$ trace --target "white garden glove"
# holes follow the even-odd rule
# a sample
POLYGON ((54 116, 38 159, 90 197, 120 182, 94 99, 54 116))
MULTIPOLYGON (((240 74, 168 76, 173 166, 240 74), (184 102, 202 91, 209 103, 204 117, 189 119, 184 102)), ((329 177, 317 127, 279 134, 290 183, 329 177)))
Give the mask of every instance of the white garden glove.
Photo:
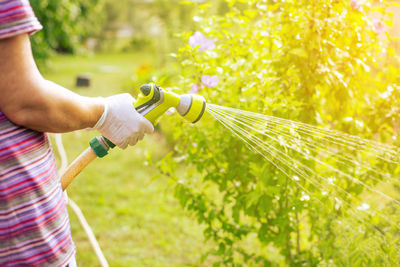
POLYGON ((137 112, 133 105, 134 99, 130 94, 124 93, 105 98, 105 108, 101 117, 93 128, 98 130, 101 134, 123 150, 129 145, 134 146, 139 140, 143 139, 145 133, 151 133, 154 131, 154 127, 150 122, 137 112))

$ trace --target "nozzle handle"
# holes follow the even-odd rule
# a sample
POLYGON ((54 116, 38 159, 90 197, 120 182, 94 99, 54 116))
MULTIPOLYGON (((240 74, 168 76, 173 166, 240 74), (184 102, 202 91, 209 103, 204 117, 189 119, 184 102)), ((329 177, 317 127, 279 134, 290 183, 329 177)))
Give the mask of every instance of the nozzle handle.
MULTIPOLYGON (((138 112, 143 115, 143 109, 140 108, 146 107, 158 101, 160 97, 160 89, 157 85, 153 84, 145 84, 140 87, 140 90, 143 96, 139 96, 138 100, 132 103, 138 112)), ((98 157, 102 158, 108 154, 108 150, 113 148, 116 146, 110 140, 103 136, 93 138, 90 142, 90 146, 98 157)))
MULTIPOLYGON (((145 97, 141 97, 144 98, 148 96, 152 93, 153 97, 150 98, 150 100, 146 100, 146 99, 143 101, 139 95, 139 97, 138 101, 134 102, 133 104, 136 110, 141 114, 143 113, 143 109, 140 108, 148 106, 159 100, 159 87, 153 84, 145 84, 140 87, 140 90, 145 97), (141 104, 140 103, 142 102, 145 102, 141 104), (157 89, 155 92, 155 88, 157 89), (156 97, 153 96, 156 95, 156 97)), ((114 148, 115 144, 110 141, 110 140, 103 136, 99 136, 94 138, 90 141, 90 146, 98 157, 101 158, 107 155, 108 154, 108 150, 114 148)))

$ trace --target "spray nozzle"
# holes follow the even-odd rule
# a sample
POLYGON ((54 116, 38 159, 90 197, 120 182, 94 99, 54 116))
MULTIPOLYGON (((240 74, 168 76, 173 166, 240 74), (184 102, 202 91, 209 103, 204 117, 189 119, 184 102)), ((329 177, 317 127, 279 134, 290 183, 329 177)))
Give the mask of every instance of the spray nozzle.
POLYGON ((141 86, 140 90, 141 92, 138 97, 136 102, 134 104, 135 108, 146 118, 154 124, 159 117, 166 112, 169 108, 174 107, 183 118, 193 123, 197 122, 203 115, 205 110, 206 104, 205 99, 201 96, 193 94, 178 95, 172 92, 162 88, 154 84, 146 84, 141 86))
POLYGON ((206 106, 205 98, 199 95, 191 94, 185 94, 180 96, 180 102, 179 104, 176 108, 179 114, 184 118, 189 121, 193 123, 195 123, 199 120, 200 120, 204 113, 206 106))

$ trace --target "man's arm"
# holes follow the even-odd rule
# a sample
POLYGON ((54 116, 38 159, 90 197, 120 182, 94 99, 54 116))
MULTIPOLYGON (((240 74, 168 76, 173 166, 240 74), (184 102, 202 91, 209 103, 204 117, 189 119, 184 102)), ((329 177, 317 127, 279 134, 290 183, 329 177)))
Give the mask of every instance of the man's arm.
POLYGON ((37 68, 32 55, 31 47, 29 38, 27 34, 23 34, 14 37, 0 40, 0 109, 10 120, 19 125, 42 132, 66 132, 94 126, 101 116, 104 110, 104 101, 99 98, 91 98, 78 95, 56 84, 44 79, 37 68))

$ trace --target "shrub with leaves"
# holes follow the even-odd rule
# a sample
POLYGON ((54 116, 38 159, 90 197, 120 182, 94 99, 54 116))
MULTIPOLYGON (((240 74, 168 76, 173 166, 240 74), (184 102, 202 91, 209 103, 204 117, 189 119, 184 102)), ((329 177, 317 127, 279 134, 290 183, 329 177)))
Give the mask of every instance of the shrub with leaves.
POLYGON ((103 19, 102 10, 104 0, 65 0, 61 1, 39 0, 31 0, 30 2, 36 15, 44 28, 31 37, 32 45, 35 58, 41 63, 47 58, 52 51, 72 53, 76 51, 84 40, 89 37, 98 34, 101 29, 103 19))
MULTIPOLYGON (((175 55, 183 66, 181 82, 174 88, 182 93, 189 91, 203 95, 210 103, 247 110, 331 128, 363 137, 396 144, 396 127, 399 121, 399 105, 400 75, 397 52, 390 46, 392 39, 386 33, 392 17, 386 10, 387 3, 336 0, 240 1, 228 0, 229 11, 223 16, 206 16, 209 5, 200 5, 197 17, 198 29, 180 36, 188 43, 175 55), (369 17, 373 13, 379 16, 369 17)), ((336 198, 347 198, 343 192, 325 196, 318 188, 311 188, 311 200, 301 198, 302 189, 288 177, 259 155, 255 154, 243 143, 210 117, 205 117, 196 126, 172 119, 165 123, 173 129, 174 149, 159 165, 161 171, 175 181, 176 196, 183 207, 192 212, 205 227, 204 235, 216 245, 204 258, 212 254, 215 265, 240 266, 255 265, 328 266, 332 264, 355 266, 362 264, 393 264, 400 260, 396 244, 399 237, 398 228, 388 226, 372 215, 362 218, 373 223, 373 227, 359 223, 344 205, 338 208, 336 198)), ((361 196, 365 189, 343 181, 340 186, 352 195, 361 196)), ((387 216, 398 222, 394 205, 387 216)), ((302 186, 308 187, 306 180, 300 182, 302 186)), ((359 173, 358 179, 366 179, 359 173)), ((338 169, 349 171, 338 165, 338 169)))

